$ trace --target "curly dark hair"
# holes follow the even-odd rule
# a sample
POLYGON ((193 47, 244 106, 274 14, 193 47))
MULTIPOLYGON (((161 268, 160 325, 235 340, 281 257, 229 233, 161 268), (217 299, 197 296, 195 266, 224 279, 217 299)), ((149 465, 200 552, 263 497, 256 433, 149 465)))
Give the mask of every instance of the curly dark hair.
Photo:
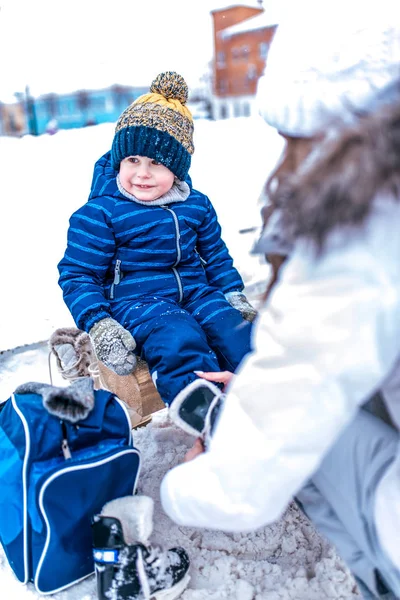
POLYGON ((361 226, 369 214, 374 198, 379 190, 389 190, 396 198, 400 198, 400 80, 383 91, 373 109, 363 114, 357 114, 354 126, 338 127, 319 139, 307 140, 288 138, 286 149, 281 162, 266 182, 266 191, 271 203, 283 210, 283 226, 289 226, 296 237, 304 237, 314 241, 319 252, 322 248, 330 231, 339 226, 361 226))

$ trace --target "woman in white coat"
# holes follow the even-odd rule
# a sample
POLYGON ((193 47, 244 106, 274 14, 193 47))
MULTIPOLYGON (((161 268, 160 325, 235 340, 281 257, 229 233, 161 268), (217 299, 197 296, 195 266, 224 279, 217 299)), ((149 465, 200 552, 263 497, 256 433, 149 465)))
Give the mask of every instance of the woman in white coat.
MULTIPOLYGON (((292 254, 282 267, 278 281, 259 312, 254 333, 254 352, 244 360, 227 391, 227 396, 207 451, 167 473, 160 488, 163 508, 179 524, 233 531, 251 530, 278 519, 294 496, 319 529, 334 542, 356 576, 365 598, 400 596, 400 457, 398 450, 400 419, 400 387, 396 380, 400 358, 400 32, 395 6, 390 0, 382 0, 379 6, 354 0, 344 12, 344 0, 331 4, 307 0, 293 4, 290 18, 281 21, 271 47, 265 75, 259 87, 258 99, 264 119, 288 140, 283 157, 268 186, 270 201, 281 210, 283 234, 293 238, 292 254), (390 415, 390 425, 360 408, 380 388, 390 415)), ((260 250, 268 240, 260 239, 260 250)))

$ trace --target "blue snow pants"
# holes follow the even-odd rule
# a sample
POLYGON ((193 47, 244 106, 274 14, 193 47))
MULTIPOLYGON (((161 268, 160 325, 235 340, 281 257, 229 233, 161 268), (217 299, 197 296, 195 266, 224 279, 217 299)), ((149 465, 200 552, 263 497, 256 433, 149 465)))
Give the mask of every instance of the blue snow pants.
POLYGON ((137 342, 137 351, 147 363, 154 382, 163 401, 168 405, 182 389, 196 378, 194 371, 217 371, 226 370, 235 371, 244 356, 251 351, 251 334, 252 324, 244 320, 239 311, 231 306, 222 292, 214 288, 204 286, 182 303, 169 298, 151 297, 129 302, 119 302, 112 307, 112 316, 131 332, 137 342))
POLYGON ((370 600, 378 598, 393 600, 400 599, 400 574, 380 545, 374 522, 374 507, 375 493, 380 480, 388 467, 396 457, 399 447, 399 433, 379 417, 362 408, 351 423, 347 426, 323 460, 320 466, 311 479, 296 496, 297 502, 319 531, 334 544, 356 578, 364 600, 370 600))

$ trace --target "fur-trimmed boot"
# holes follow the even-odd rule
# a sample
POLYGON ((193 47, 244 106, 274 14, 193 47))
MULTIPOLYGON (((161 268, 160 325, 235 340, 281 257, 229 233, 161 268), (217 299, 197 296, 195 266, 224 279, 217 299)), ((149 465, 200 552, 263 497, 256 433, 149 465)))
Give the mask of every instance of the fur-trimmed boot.
POLYGON ((182 429, 190 434, 201 438, 206 446, 213 432, 224 402, 225 394, 213 383, 203 379, 196 379, 185 387, 174 399, 169 408, 169 415, 172 421, 182 429))
POLYGON ((128 496, 111 501, 104 506, 100 515, 96 515, 92 524, 93 544, 93 554, 96 571, 98 598, 103 600, 174 600, 179 597, 188 585, 190 578, 188 573, 190 561, 186 552, 181 546, 167 550, 149 545, 148 540, 152 532, 153 524, 153 500, 147 496, 128 496))
POLYGON ((86 332, 74 327, 56 329, 50 338, 49 343, 50 352, 56 357, 57 366, 60 373, 63 378, 69 381, 73 381, 82 377, 92 377, 96 383, 96 377, 98 377, 98 372, 97 359, 95 355, 89 335, 86 332))
POLYGON ((146 362, 137 356, 137 368, 129 375, 121 376, 112 371, 97 359, 89 334, 75 327, 55 329, 48 343, 50 354, 55 356, 58 371, 65 380, 72 382, 83 377, 90 377, 93 381, 95 389, 102 389, 109 390, 125 403, 130 416, 132 427, 141 426, 150 420, 150 414, 165 407, 152 381, 146 362))

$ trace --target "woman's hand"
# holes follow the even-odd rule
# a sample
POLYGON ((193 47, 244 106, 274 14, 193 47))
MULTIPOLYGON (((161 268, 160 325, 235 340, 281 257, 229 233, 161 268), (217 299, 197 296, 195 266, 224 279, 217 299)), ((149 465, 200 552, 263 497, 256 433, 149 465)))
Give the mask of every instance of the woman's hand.
POLYGON ((197 438, 193 446, 188 451, 185 455, 184 460, 184 462, 188 462, 192 460, 202 453, 203 453, 205 449, 204 446, 203 441, 201 438, 197 438))
POLYGON ((231 381, 234 375, 231 371, 215 372, 211 372, 195 371, 196 375, 200 378, 202 378, 212 382, 220 383, 224 383, 224 391, 226 387, 231 381))

